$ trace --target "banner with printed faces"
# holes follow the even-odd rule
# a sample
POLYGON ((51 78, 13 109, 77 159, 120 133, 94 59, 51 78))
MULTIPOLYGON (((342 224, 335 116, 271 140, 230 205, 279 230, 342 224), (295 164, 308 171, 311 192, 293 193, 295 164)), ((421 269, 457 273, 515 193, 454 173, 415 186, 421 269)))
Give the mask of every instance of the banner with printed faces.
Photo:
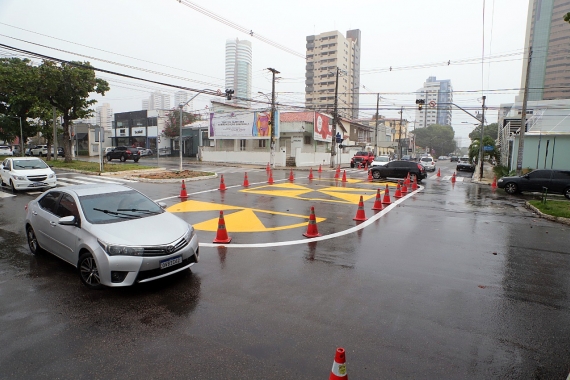
POLYGON ((332 142, 332 123, 329 117, 325 115, 315 112, 314 121, 314 140, 321 141, 332 142))

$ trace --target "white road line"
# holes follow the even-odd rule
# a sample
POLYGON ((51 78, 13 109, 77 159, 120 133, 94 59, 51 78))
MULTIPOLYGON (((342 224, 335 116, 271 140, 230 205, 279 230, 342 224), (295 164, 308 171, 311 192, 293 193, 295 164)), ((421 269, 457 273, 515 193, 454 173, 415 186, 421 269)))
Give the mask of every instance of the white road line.
MULTIPOLYGON (((64 178, 66 179, 61 182, 67 183, 65 182, 68 182, 83 184, 93 184, 93 182, 89 182, 75 179, 71 178, 64 178)), ((57 182, 59 184, 60 184, 60 180, 58 177, 57 182)), ((68 186, 70 184, 64 184, 64 186, 68 186)))
MULTIPOLYGON (((73 177, 81 180, 85 180, 92 181, 100 183, 104 183, 117 184, 123 182, 123 181, 113 178, 112 180, 108 179, 104 179, 97 177, 73 177)), ((131 182, 135 182, 133 181, 128 181, 131 182)))
POLYGON ((5 193, 7 192, 0 191, 0 198, 5 198, 17 196, 15 194, 5 193))

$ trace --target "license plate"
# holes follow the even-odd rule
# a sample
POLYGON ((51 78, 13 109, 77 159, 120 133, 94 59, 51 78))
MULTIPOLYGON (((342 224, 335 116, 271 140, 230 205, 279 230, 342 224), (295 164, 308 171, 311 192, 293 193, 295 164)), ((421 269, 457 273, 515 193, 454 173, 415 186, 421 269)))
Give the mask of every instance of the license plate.
POLYGON ((182 263, 182 256, 178 256, 170 259, 161 261, 160 264, 160 269, 164 269, 169 267, 175 265, 182 263))
POLYGON ((32 183, 31 186, 34 187, 38 187, 45 186, 48 184, 40 182, 35 182, 37 183, 32 183))

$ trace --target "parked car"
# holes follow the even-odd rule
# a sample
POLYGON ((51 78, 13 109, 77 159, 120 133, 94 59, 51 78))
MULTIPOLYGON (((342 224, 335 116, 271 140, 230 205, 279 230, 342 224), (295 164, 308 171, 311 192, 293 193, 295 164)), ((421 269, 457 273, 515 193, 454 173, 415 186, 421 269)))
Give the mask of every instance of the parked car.
POLYGON ((350 164, 351 168, 357 167, 359 164, 363 165, 370 166, 375 157, 374 153, 372 152, 362 151, 358 151, 351 159, 351 160, 350 164))
POLYGON ((127 186, 114 184, 76 185, 50 190, 29 202, 26 208, 25 228, 29 249, 33 255, 45 250, 76 267, 81 281, 89 288, 96 289, 104 286, 119 287, 152 281, 188 269, 198 262, 199 254, 198 238, 192 226, 174 214, 165 211, 166 204, 158 204, 143 194, 127 186))
POLYGON ((425 167, 426 171, 435 171, 436 167, 436 165, 433 159, 434 158, 430 156, 428 157, 421 157, 419 163, 425 167))
POLYGON ((457 164, 456 169, 458 171, 467 171, 474 172, 475 170, 475 166, 474 164, 470 162, 469 156, 462 156, 459 160, 457 164))
POLYGON ((58 154, 58 156, 63 157, 65 157, 65 152, 63 147, 59 147, 57 148, 58 154))
POLYGON ((392 161, 383 166, 375 166, 370 169, 371 174, 374 179, 389 178, 406 178, 409 172, 411 177, 416 176, 418 182, 427 177, 426 171, 423 165, 411 161, 395 160, 397 161, 392 161))
MULTIPOLYGON (((38 156, 42 157, 43 156, 47 156, 48 152, 48 146, 46 145, 36 145, 35 147, 30 149, 30 156, 38 156)), ((55 155, 54 154, 54 151, 52 146, 51 148, 51 156, 55 155)))
POLYGON ((14 156, 20 156, 21 154, 21 149, 19 145, 13 145, 12 148, 12 152, 14 156))
POLYGON ((411 161, 412 159, 413 158, 409 155, 403 155, 402 158, 403 161, 411 161))
POLYGON ((150 149, 149 148, 137 147, 138 151, 139 149, 140 156, 146 156, 153 155, 153 151, 150 149))
POLYGON ((451 156, 450 158, 450 162, 457 162, 459 161, 459 157, 457 156, 451 156))
POLYGON ((568 199, 570 199, 570 171, 543 169, 538 169, 521 176, 503 177, 497 181, 497 186, 504 189, 509 194, 513 194, 524 191, 535 192, 542 192, 545 188, 549 194, 550 193, 562 194, 568 199))
POLYGON ((140 154, 138 150, 139 149, 124 146, 120 146, 115 148, 106 154, 107 161, 112 161, 112 159, 119 159, 121 162, 125 162, 127 160, 134 160, 134 162, 138 162, 140 158, 140 154))
POLYGON ((104 153, 105 155, 110 152, 114 149, 116 148, 113 146, 109 147, 106 147, 104 151, 104 153))
POLYGON ((390 162, 390 158, 389 156, 381 155, 383 156, 378 156, 374 158, 374 159, 370 165, 371 167, 378 166, 383 166, 390 162))
POLYGON ((10 186, 13 192, 20 190, 26 190, 42 188, 51 188, 56 186, 56 175, 53 171, 42 159, 34 157, 11 157, 5 159, 0 166, 0 185, 5 185, 10 186))
POLYGON ((13 152, 10 146, 6 145, 0 145, 0 156, 12 156, 13 154, 13 152))

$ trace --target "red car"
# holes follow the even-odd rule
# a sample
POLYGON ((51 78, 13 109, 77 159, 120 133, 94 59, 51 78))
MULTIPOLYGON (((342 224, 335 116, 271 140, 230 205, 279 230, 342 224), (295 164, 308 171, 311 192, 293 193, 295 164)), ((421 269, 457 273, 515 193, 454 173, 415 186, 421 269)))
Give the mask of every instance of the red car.
POLYGON ((375 157, 374 152, 359 151, 351 158, 351 162, 350 164, 351 168, 357 167, 359 165, 357 164, 366 165, 368 168, 374 159, 375 157))

